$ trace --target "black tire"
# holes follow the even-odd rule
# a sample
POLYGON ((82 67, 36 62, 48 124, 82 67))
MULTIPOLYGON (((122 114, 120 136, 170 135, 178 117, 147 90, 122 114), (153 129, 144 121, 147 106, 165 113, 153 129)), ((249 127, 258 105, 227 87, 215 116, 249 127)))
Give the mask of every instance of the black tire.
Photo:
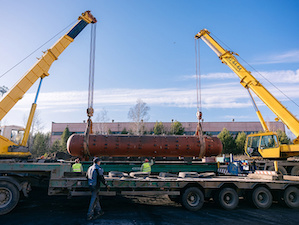
POLYGON ((0 215, 3 215, 8 213, 14 209, 19 201, 20 193, 16 186, 13 184, 9 182, 4 181, 0 181, 0 215))
POLYGON ((238 205, 239 201, 239 197, 236 191, 232 188, 224 188, 219 192, 218 196, 217 201, 222 208, 227 210, 231 210, 235 209, 238 205))
POLYGON ((263 187, 259 187, 255 189, 252 194, 252 202, 255 206, 256 207, 260 209, 268 209, 272 204, 272 202, 273 198, 271 193, 267 188, 263 187))
MULTIPOLYGON (((280 166, 278 166, 278 174, 287 175, 287 171, 284 167, 280 166)), ((275 171, 275 170, 274 166, 272 166, 268 168, 268 171, 275 171)))
POLYGON ((289 187, 284 191, 283 200, 284 198, 284 203, 290 208, 298 208, 299 206, 299 189, 295 187, 289 187))
POLYGON ((294 166, 291 171, 291 175, 294 176, 299 176, 299 166, 294 166))
POLYGON ((195 187, 189 187, 191 188, 187 188, 183 194, 181 200, 182 205, 187 209, 191 211, 197 211, 202 208, 204 201, 204 196, 202 192, 199 188, 195 187))

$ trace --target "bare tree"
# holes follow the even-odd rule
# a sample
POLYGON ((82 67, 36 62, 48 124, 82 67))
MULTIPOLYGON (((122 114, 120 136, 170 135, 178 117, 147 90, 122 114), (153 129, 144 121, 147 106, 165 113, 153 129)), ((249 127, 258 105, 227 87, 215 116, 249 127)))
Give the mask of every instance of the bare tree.
MULTIPOLYGON (((37 109, 34 115, 31 127, 31 131, 29 131, 33 134, 37 133, 38 132, 42 132, 40 131, 44 129, 44 124, 41 119, 40 116, 40 111, 38 110, 37 109)), ((28 115, 24 114, 23 119, 24 127, 26 127, 28 118, 28 115)))
POLYGON ((33 134, 39 132, 41 132, 44 128, 45 127, 44 124, 41 119, 40 115, 40 111, 37 110, 35 113, 32 123, 32 125, 31 129, 33 134))
POLYGON ((108 132, 107 125, 104 123, 107 123, 109 121, 108 112, 105 108, 101 108, 103 109, 98 113, 96 118, 96 122, 99 122, 98 126, 97 124, 98 132, 98 133, 103 134, 107 134, 108 132))
POLYGON ((131 107, 128 113, 128 118, 132 121, 134 122, 133 132, 139 135, 140 134, 142 134, 144 130, 144 126, 143 122, 148 121, 150 117, 149 114, 150 107, 144 102, 140 99, 138 99, 135 106, 131 107))

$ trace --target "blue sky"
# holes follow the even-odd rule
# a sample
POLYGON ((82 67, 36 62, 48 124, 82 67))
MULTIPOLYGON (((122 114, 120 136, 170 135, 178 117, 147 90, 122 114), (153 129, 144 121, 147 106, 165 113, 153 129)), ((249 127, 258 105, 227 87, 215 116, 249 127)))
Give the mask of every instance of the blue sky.
MULTIPOLYGON (((196 108, 194 35, 204 28, 209 30, 294 100, 299 105, 299 12, 299 1, 266 1, 199 1, 158 0, 144 1, 138 0, 84 1, 8 1, 0 0, 1 9, 0 64, 0 75, 17 63, 76 19, 84 10, 90 10, 98 20, 97 27, 95 85, 95 119, 104 107, 107 111, 109 119, 119 122, 128 121, 128 110, 140 98, 150 106, 150 121, 170 121, 174 119, 180 121, 196 121, 196 108)), ((90 26, 84 30, 51 67, 49 76, 44 80, 38 104, 38 113, 45 130, 50 130, 51 122, 80 122, 86 119, 89 57, 90 26)), ((200 60, 202 80, 203 115, 204 121, 258 121, 247 93, 239 83, 237 76, 233 74, 227 66, 223 65, 211 49, 201 42, 200 60)), ((24 120, 27 116, 38 85, 34 85, 19 103, 2 119, 2 124, 24 125, 24 120)), ((1 79, 0 84, 10 88, 36 61, 36 57, 40 57, 43 51, 50 47, 56 40, 55 39, 1 79)), ((299 116, 299 108, 285 98, 257 74, 254 75, 295 115, 299 116)), ((266 120, 272 122, 276 116, 257 99, 258 104, 266 120)))

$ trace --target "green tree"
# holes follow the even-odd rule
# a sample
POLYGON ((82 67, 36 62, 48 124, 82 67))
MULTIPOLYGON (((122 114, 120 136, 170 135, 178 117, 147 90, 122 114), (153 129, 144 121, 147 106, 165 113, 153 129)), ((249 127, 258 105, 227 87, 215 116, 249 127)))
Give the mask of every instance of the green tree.
POLYGON ((32 150, 31 152, 33 156, 37 157, 45 154, 50 152, 50 134, 48 133, 45 134, 40 132, 38 132, 34 135, 33 140, 32 150))
POLYGON ((121 134, 128 134, 129 133, 126 129, 125 127, 121 132, 121 134))
POLYGON ((238 133, 238 134, 235 140, 236 147, 236 151, 235 154, 242 154, 244 151, 244 147, 246 140, 246 134, 245 132, 242 132, 238 133))
POLYGON ((171 125, 171 134, 178 135, 182 135, 184 134, 184 130, 185 130, 181 123, 178 121, 174 121, 171 125))
POLYGON ((283 144, 290 144, 291 140, 290 139, 286 134, 285 132, 279 129, 277 131, 278 138, 280 143, 283 144))
POLYGON ((222 153, 226 154, 229 153, 234 153, 236 148, 235 142, 233 137, 229 131, 225 128, 223 128, 223 129, 218 135, 218 137, 221 141, 223 145, 223 149, 222 153))
POLYGON ((68 127, 66 127, 65 130, 64 130, 62 135, 60 141, 61 150, 64 152, 67 152, 67 142, 68 138, 72 135, 71 134, 68 127))
POLYGON ((51 147, 50 152, 61 152, 62 150, 61 143, 60 145, 60 140, 59 139, 55 141, 54 141, 51 147))
POLYGON ((155 123, 153 131, 155 135, 160 135, 165 133, 165 129, 163 123, 161 122, 156 121, 156 125, 155 123))

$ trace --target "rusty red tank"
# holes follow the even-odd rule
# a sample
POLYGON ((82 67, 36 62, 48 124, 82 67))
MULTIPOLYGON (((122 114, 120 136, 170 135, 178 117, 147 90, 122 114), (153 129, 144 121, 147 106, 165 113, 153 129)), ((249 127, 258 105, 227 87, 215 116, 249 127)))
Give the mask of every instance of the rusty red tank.
MULTIPOLYGON (((89 152, 90 156, 139 157, 199 157, 199 158, 219 155, 222 150, 222 142, 216 137, 205 136, 201 137, 188 135, 176 136, 171 135, 159 136, 155 135, 149 136, 119 135, 90 135, 89 140, 89 152)), ((74 134, 68 139, 67 148, 70 155, 84 158, 86 154, 84 148, 84 135, 74 134)))

